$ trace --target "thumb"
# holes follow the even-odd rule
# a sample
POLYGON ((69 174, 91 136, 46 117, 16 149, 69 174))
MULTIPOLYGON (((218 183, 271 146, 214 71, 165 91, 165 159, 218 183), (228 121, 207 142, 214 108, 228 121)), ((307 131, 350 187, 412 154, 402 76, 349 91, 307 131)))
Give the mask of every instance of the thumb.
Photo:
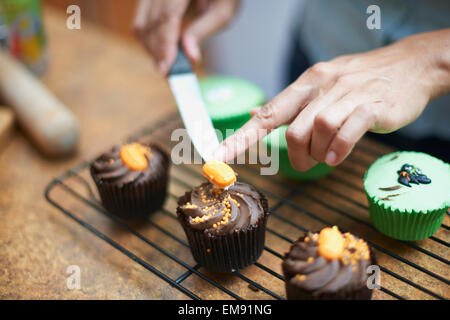
POLYGON ((202 58, 198 38, 193 35, 189 33, 185 33, 182 37, 181 41, 183 49, 186 54, 190 60, 196 63, 200 62, 202 58))

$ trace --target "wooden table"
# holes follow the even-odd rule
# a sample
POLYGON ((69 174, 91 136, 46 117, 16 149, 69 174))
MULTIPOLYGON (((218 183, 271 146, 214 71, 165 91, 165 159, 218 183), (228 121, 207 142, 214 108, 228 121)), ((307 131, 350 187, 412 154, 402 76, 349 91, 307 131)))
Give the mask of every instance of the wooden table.
POLYGON ((48 204, 44 197, 44 189, 54 176, 83 160, 91 158, 106 147, 118 141, 124 136, 166 114, 175 111, 174 102, 166 81, 154 70, 153 65, 144 49, 136 42, 126 42, 110 34, 105 30, 84 22, 81 30, 67 30, 65 11, 55 12, 46 8, 44 14, 50 54, 49 70, 42 81, 67 105, 71 108, 81 122, 82 134, 78 155, 69 159, 53 160, 44 158, 20 132, 15 135, 13 139, 0 155, 0 215, 2 219, 0 226, 0 298, 58 299, 63 298, 105 298, 158 299, 181 296, 176 291, 118 252, 69 220, 48 204), (80 265, 82 272, 82 290, 68 291, 66 284, 68 265, 80 265))
MULTIPOLYGON (((101 151, 141 128, 154 125, 155 121, 169 117, 163 130, 151 137, 163 141, 172 128, 180 127, 179 119, 169 116, 175 113, 174 102, 166 82, 155 71, 149 58, 139 44, 116 38, 99 28, 84 23, 81 31, 65 29, 65 16, 47 9, 45 13, 50 52, 50 68, 43 80, 52 91, 75 112, 82 125, 82 136, 78 154, 70 159, 52 160, 44 158, 21 134, 16 134, 0 157, 0 213, 2 220, 0 227, 0 299, 185 299, 186 295, 74 222, 49 204, 44 197, 44 190, 52 179, 70 168, 94 157, 101 151), (69 290, 67 286, 67 269, 72 264, 81 268, 81 290, 69 290)), ((302 228, 316 229, 324 226, 324 221, 352 230, 356 229, 378 246, 377 257, 384 270, 382 274, 382 285, 385 290, 375 290, 374 299, 392 299, 391 292, 405 298, 432 299, 438 297, 450 298, 449 284, 442 281, 450 278, 449 266, 445 261, 449 256, 449 231, 441 228, 434 238, 407 244, 386 238, 371 227, 364 195, 361 191, 362 175, 367 167, 379 154, 392 151, 386 147, 364 139, 350 158, 327 178, 306 186, 305 193, 299 191, 299 183, 276 176, 269 179, 260 177, 254 168, 237 167, 241 176, 269 193, 269 199, 274 212, 269 220, 266 244, 268 248, 256 265, 243 270, 237 275, 226 276, 208 273, 201 269, 197 271, 240 297, 258 299, 285 298, 283 282, 277 275, 281 274, 279 253, 284 253, 289 248, 289 242, 302 234, 302 228), (262 287, 258 290, 248 287, 253 282, 262 287), (265 292, 262 288, 270 288, 270 293, 265 292)), ((185 238, 180 227, 173 217, 176 196, 187 190, 188 186, 202 181, 198 167, 177 166, 172 168, 170 192, 164 211, 153 215, 147 224, 130 226, 140 235, 164 248, 188 266, 196 265, 184 244, 185 238)), ((173 279, 185 274, 186 269, 140 239, 121 228, 94 209, 79 201, 59 187, 51 190, 52 197, 128 249, 173 279)), ((181 283, 187 289, 204 299, 231 298, 228 294, 194 274, 181 283)), ((65 181, 68 186, 80 191, 82 196, 89 200, 88 189, 81 186, 79 177, 71 177, 65 181)), ((83 169, 79 174, 92 186, 87 170, 83 169)), ((450 221, 447 216, 443 222, 448 226, 450 221)))

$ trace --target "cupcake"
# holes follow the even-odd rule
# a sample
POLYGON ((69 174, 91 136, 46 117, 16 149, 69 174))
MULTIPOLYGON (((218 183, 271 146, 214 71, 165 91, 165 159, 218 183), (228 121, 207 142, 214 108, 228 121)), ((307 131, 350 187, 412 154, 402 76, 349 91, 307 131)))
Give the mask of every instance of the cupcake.
POLYGON ((166 190, 169 165, 169 159, 166 153, 162 149, 155 145, 144 145, 136 143, 132 143, 121 146, 115 146, 109 151, 98 157, 91 165, 90 169, 92 177, 98 189, 102 203, 107 211, 120 217, 130 219, 142 218, 155 211, 161 208, 166 197, 166 190))
MULTIPOLYGON (((278 152, 279 162, 279 172, 284 176, 290 179, 307 180, 315 180, 323 177, 330 173, 334 168, 329 166, 325 163, 320 163, 316 164, 313 168, 304 172, 300 172, 294 169, 290 163, 289 157, 288 155, 287 144, 285 136, 288 125, 284 125, 272 131, 270 134, 263 138, 263 142, 266 144, 268 152, 278 152)), ((276 158, 272 157, 272 161, 276 158)))
POLYGON ((209 114, 215 128, 220 130, 223 140, 227 135, 227 129, 237 130, 250 119, 250 110, 265 103, 265 95, 262 89, 249 81, 239 78, 221 75, 215 75, 202 78, 199 83, 203 98, 209 114))
POLYGON ((367 283, 368 276, 367 271, 368 266, 375 264, 375 259, 367 243, 363 240, 349 233, 342 234, 337 227, 323 229, 320 233, 309 232, 292 244, 289 252, 285 254, 282 264, 282 268, 285 279, 287 299, 292 300, 365 300, 371 298, 372 290, 368 288, 367 283))
POLYGON ((198 263, 207 269, 218 272, 231 272, 252 265, 260 256, 264 247, 266 221, 268 214, 268 206, 266 198, 252 186, 240 182, 236 182, 227 188, 223 189, 207 182, 186 193, 178 200, 177 216, 187 236, 193 256, 198 263))
POLYGON ((364 177, 364 187, 368 200, 371 220, 376 229, 387 236, 401 240, 411 241, 424 239, 434 234, 439 228, 450 205, 450 165, 425 153, 401 151, 382 156, 373 163, 367 171, 364 177))

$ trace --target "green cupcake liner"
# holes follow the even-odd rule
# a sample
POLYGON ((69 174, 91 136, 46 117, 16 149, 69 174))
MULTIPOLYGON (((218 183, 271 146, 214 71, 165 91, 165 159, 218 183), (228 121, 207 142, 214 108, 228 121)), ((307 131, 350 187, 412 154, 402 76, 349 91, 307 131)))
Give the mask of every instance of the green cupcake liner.
POLYGON ((291 179, 304 180, 314 180, 319 179, 329 174, 334 168, 329 166, 325 163, 319 163, 309 170, 304 172, 301 172, 294 169, 291 164, 288 155, 287 150, 280 150, 280 166, 279 170, 280 174, 286 177, 291 179))
POLYGON ((250 113, 246 113, 248 114, 244 114, 228 118, 229 119, 212 119, 212 121, 214 128, 219 130, 222 136, 218 136, 219 140, 220 141, 224 141, 223 140, 245 124, 251 117, 250 113), (230 129, 233 131, 228 130, 230 129))
POLYGON ((309 170, 304 172, 296 171, 292 166, 289 159, 287 148, 287 143, 285 137, 285 133, 287 128, 287 124, 275 130, 270 134, 266 137, 263 140, 267 147, 269 152, 272 148, 272 143, 271 134, 279 134, 277 142, 275 138, 274 151, 278 150, 279 156, 279 173, 284 176, 291 179, 304 180, 315 180, 323 177, 329 174, 334 168, 329 166, 325 163, 319 163, 309 170))
POLYGON ((250 119, 250 112, 252 108, 263 105, 265 101, 265 95, 263 90, 253 83, 241 78, 223 75, 211 75, 200 79, 199 83, 203 98, 214 127, 220 130, 222 137, 218 137, 222 140, 228 136, 227 129, 237 130, 250 119))
MULTIPOLYGON (((423 240, 434 234, 440 227, 450 205, 447 195, 450 170, 450 166, 441 160, 420 152, 406 151, 397 151, 380 157, 369 167, 364 176, 364 188, 368 201, 371 220, 376 229, 387 236, 400 240, 409 241, 423 240), (421 190, 419 186, 415 185, 410 188, 401 189, 398 194, 391 194, 400 197, 390 200, 388 190, 379 187, 397 186, 399 169, 405 163, 416 165, 425 170, 426 175, 432 179, 432 184, 421 190), (402 194, 406 195, 400 198, 402 194)), ((403 188, 399 183, 398 187, 403 188)))
POLYGON ((410 212, 398 210, 399 209, 393 210, 378 202, 375 197, 370 197, 366 192, 368 200, 371 220, 376 229, 382 233, 392 238, 407 241, 413 241, 426 239, 435 233, 441 225, 447 211, 447 207, 425 212, 410 212))

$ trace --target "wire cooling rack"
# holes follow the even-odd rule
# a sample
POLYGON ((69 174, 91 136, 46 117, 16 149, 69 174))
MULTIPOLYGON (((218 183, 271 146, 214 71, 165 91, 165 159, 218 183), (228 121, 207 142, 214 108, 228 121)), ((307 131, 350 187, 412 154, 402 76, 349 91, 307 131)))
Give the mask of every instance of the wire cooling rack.
MULTIPOLYGON (((324 179, 307 183, 288 180, 279 176, 260 176, 258 166, 235 165, 240 181, 251 183, 269 198, 270 214, 267 227, 265 249, 262 256, 254 265, 230 274, 220 274, 209 272, 197 264, 191 255, 185 235, 176 218, 175 210, 177 198, 203 181, 200 165, 182 165, 172 166, 169 182, 168 197, 163 209, 151 215, 139 225, 122 220, 106 212, 102 206, 89 173, 90 161, 84 162, 53 179, 45 190, 45 197, 54 206, 81 226, 172 286, 188 297, 194 299, 285 299, 284 279, 281 270, 281 260, 291 243, 308 230, 319 230, 325 226, 338 225, 342 231, 349 231, 363 237, 374 249, 381 272, 381 289, 375 289, 373 299, 448 299, 450 295, 450 263, 448 259, 450 251, 449 216, 445 217, 443 224, 436 234, 425 240, 414 242, 397 241, 386 237, 375 230, 370 221, 367 203, 362 187, 362 177, 369 164, 380 156, 393 150, 364 138, 356 147, 351 156, 324 179)), ((179 116, 174 114, 135 133, 124 141, 155 141, 170 151, 175 142, 170 141, 171 131, 182 126, 179 116)))

